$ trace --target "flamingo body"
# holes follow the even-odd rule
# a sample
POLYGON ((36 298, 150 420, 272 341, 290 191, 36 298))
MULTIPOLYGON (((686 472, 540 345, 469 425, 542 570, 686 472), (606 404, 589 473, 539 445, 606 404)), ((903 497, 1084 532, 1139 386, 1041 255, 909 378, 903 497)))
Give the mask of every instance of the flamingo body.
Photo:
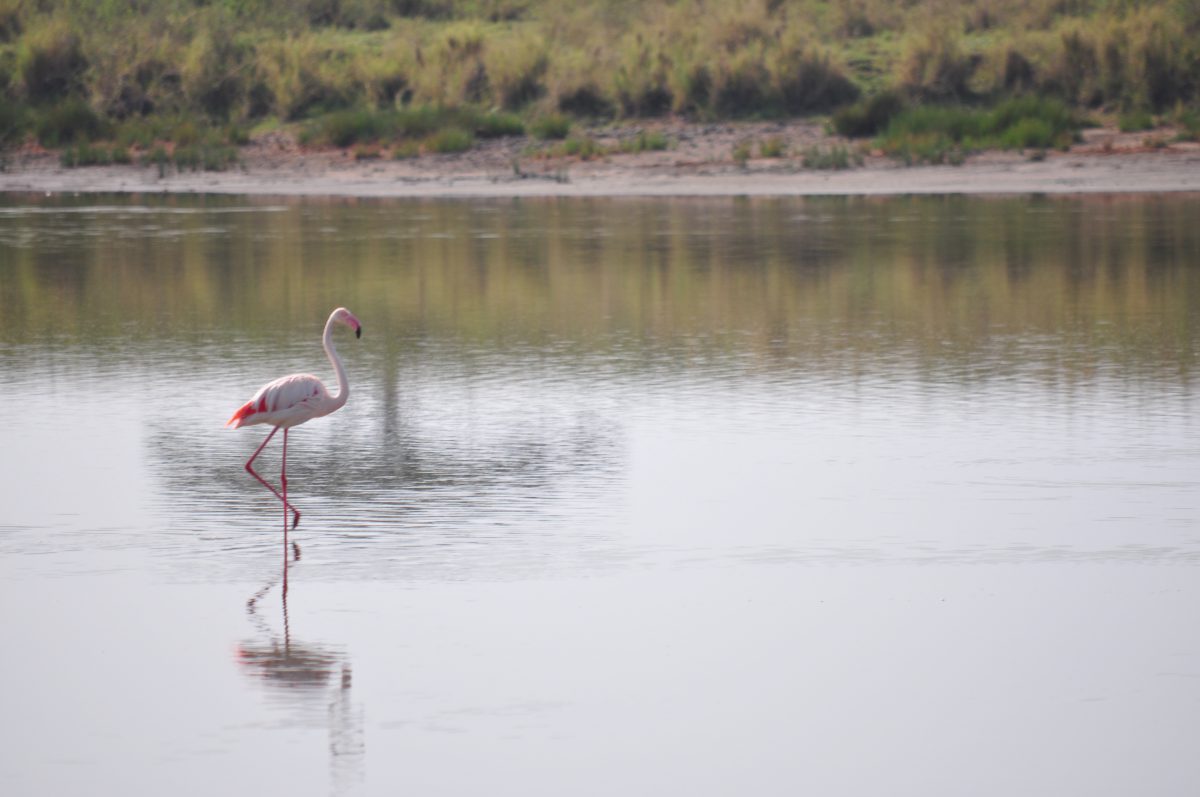
POLYGON ((294 374, 271 381, 259 389, 250 400, 240 407, 225 424, 234 428, 258 424, 267 424, 274 427, 263 442, 245 464, 245 469, 282 501, 285 515, 285 542, 287 528, 286 517, 289 509, 293 514, 292 527, 298 524, 300 513, 287 499, 286 455, 288 429, 312 419, 330 414, 344 405, 349 397, 349 385, 344 368, 333 344, 332 333, 335 324, 341 323, 354 329, 357 337, 361 337, 362 327, 357 318, 346 308, 340 307, 333 311, 326 323, 323 335, 323 346, 336 374, 339 388, 337 395, 331 395, 321 380, 311 374, 294 374), (279 429, 284 429, 281 480, 282 494, 262 478, 252 467, 254 461, 279 429))
POLYGON ((325 386, 318 378, 310 374, 293 374, 275 380, 266 384, 245 404, 233 415, 227 424, 235 428, 256 424, 269 424, 273 426, 288 428, 330 413, 338 408, 325 386))

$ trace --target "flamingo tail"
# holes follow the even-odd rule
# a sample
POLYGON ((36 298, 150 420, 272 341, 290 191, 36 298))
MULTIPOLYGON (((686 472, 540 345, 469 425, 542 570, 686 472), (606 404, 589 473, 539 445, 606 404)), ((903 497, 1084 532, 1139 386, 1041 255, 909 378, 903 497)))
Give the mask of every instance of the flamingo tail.
POLYGON ((237 428, 245 424, 245 419, 254 414, 258 411, 256 404, 253 400, 240 407, 226 423, 225 425, 237 428))

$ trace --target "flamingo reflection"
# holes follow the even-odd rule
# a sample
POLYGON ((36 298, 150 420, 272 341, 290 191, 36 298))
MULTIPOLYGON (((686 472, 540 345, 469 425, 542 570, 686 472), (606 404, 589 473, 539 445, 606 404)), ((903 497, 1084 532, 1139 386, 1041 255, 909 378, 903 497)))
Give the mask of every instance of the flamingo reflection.
POLYGON ((365 736, 363 708, 352 700, 352 666, 344 653, 325 645, 292 640, 288 607, 288 570, 300 557, 300 548, 293 543, 290 547, 285 544, 281 576, 268 582, 246 601, 247 613, 256 631, 255 637, 240 644, 237 650, 238 661, 244 672, 262 684, 290 710, 297 711, 301 719, 312 723, 320 716, 329 729, 330 769, 332 793, 338 796, 360 792, 364 784, 365 736), (268 620, 265 599, 277 586, 280 592, 282 633, 268 620))

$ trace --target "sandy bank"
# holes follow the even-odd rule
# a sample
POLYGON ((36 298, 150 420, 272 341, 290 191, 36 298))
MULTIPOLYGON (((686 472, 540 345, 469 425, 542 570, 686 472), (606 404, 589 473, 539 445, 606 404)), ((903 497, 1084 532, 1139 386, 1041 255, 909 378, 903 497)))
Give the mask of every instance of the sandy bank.
POLYGON ((1182 142, 1154 148, 1144 146, 1146 134, 1123 135, 1109 129, 1087 131, 1084 141, 1067 152, 1051 152, 1039 161, 1018 152, 975 155, 959 166, 902 166, 887 158, 868 155, 860 167, 839 171, 805 169, 799 156, 779 159, 752 159, 741 166, 730 159, 735 143, 774 135, 785 139, 795 154, 812 145, 836 144, 811 123, 744 125, 678 125, 666 129, 674 144, 668 151, 613 155, 588 161, 532 155, 524 140, 490 141, 462 155, 435 155, 406 160, 356 160, 349 151, 303 151, 287 136, 269 133, 242 149, 240 167, 224 172, 174 172, 162 174, 154 167, 118 166, 65 169, 51 153, 28 152, 17 155, 0 176, 0 192, 125 193, 203 193, 272 196, 445 197, 690 196, 753 196, 1173 192, 1200 191, 1200 145, 1182 142))

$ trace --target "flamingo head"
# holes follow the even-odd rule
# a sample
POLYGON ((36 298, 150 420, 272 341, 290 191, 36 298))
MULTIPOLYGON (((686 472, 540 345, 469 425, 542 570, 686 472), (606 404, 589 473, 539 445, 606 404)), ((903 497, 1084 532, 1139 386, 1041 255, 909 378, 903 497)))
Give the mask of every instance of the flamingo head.
POLYGON ((343 307, 339 307, 332 314, 333 319, 355 330, 356 337, 361 338, 362 330, 362 326, 358 319, 347 309, 343 307))

